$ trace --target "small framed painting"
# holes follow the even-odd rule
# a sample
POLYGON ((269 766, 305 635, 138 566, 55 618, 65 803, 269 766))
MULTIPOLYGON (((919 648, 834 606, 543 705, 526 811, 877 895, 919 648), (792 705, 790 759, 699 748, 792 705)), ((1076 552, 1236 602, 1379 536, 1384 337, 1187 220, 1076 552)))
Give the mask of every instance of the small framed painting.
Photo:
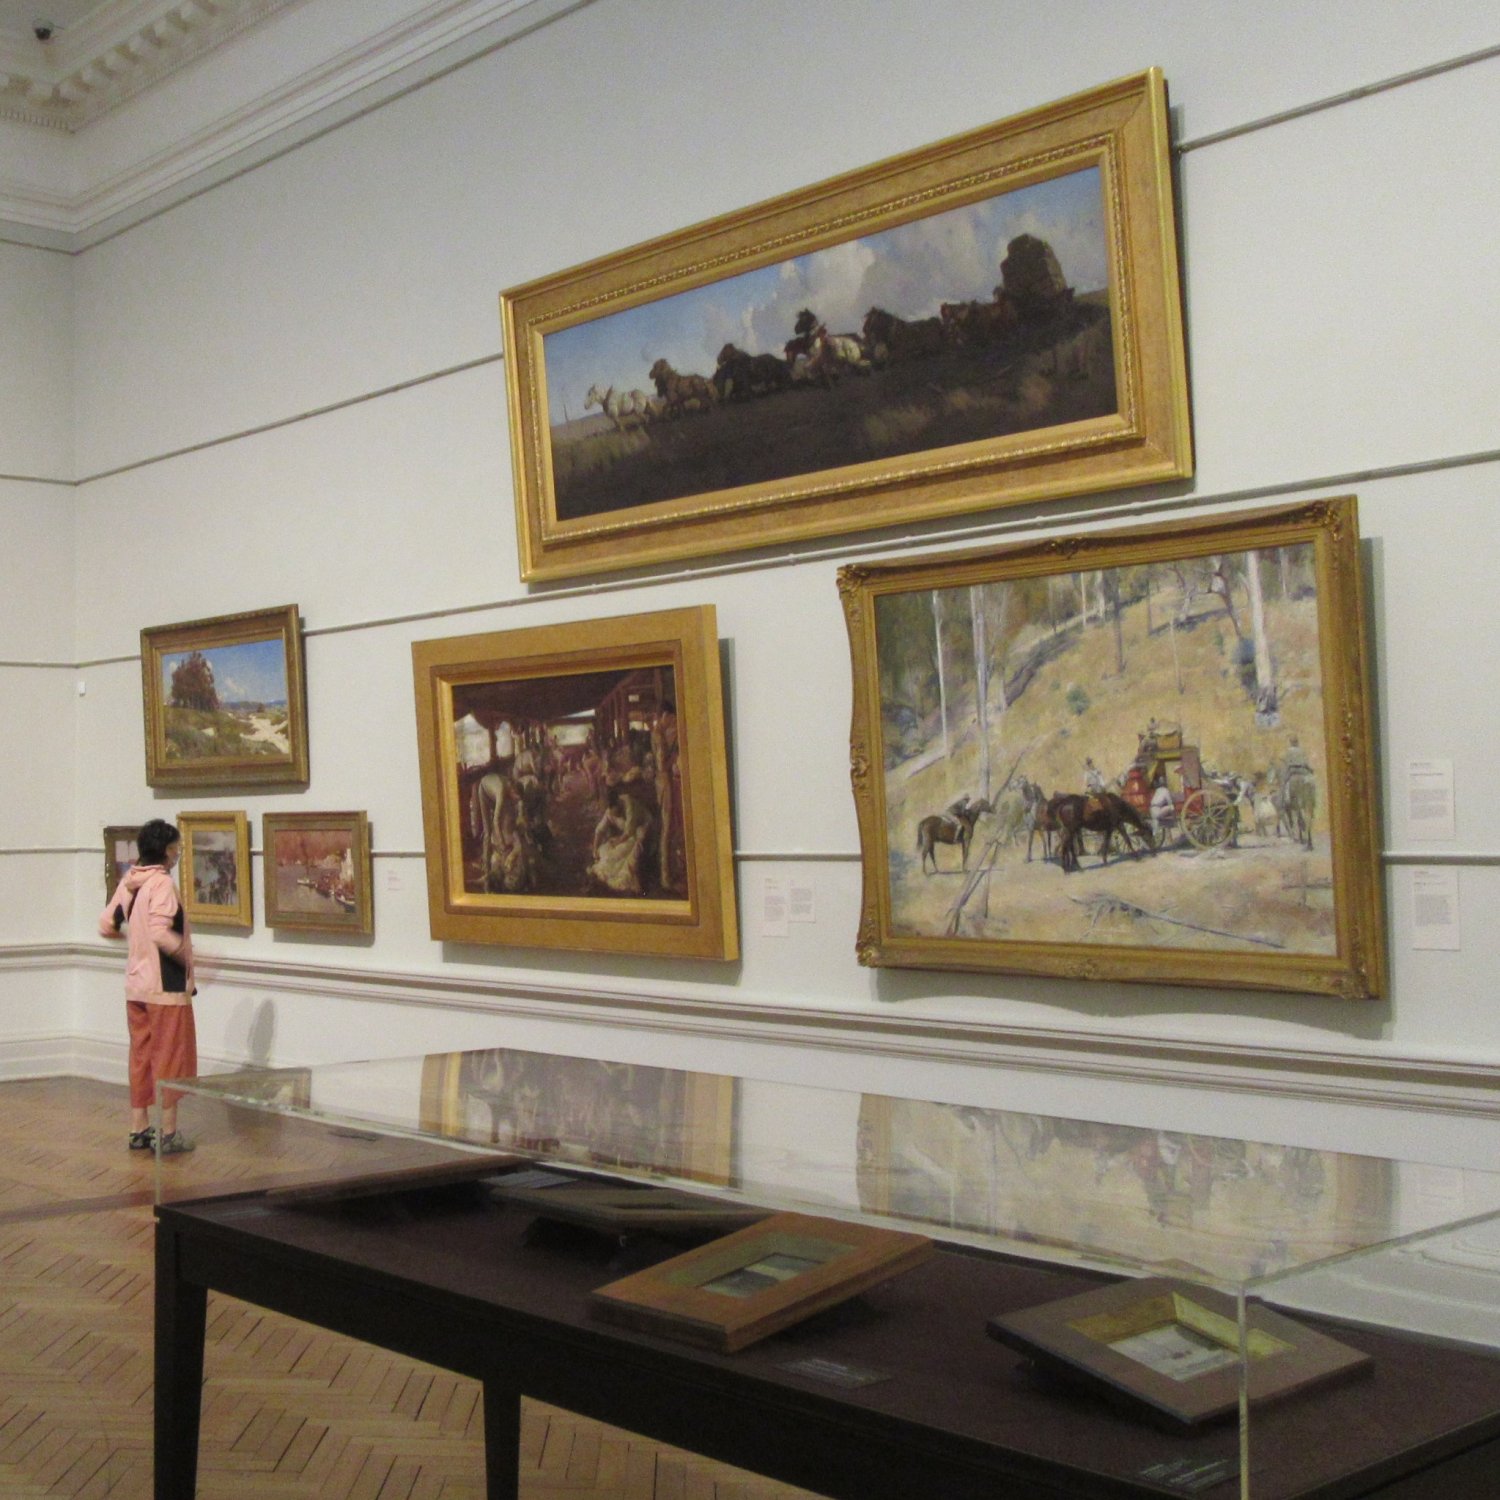
POLYGON ((282 607, 144 629, 141 633, 147 780, 152 787, 183 787, 207 790, 269 785, 306 785, 309 768, 301 622, 296 604, 282 607))
POLYGON ((263 881, 266 925, 275 928, 366 935, 373 933, 373 891, 371 841, 367 813, 356 811, 317 813, 269 813, 263 816, 263 881))
POLYGON ((136 841, 139 825, 108 825, 103 830, 104 879, 106 902, 113 895, 119 883, 139 859, 136 841))
MULTIPOLYGON (((1125 1400, 1165 1426, 1187 1428, 1235 1413, 1240 1397, 1242 1344, 1235 1299, 1210 1289, 1158 1277, 1119 1283, 991 1319, 987 1328, 993 1338, 1027 1355, 1042 1369, 1125 1400)), ((1286 1397, 1309 1387, 1370 1370, 1372 1357, 1264 1306, 1249 1303, 1243 1345, 1251 1404, 1286 1397)))
POLYGON ((598 1289, 591 1296, 592 1310, 600 1319, 725 1353, 734 1352, 920 1264, 934 1252, 933 1242, 924 1236, 793 1213, 777 1213, 750 1226, 598 1289))
POLYGON ((244 811, 182 813, 177 819, 182 845, 179 878, 184 906, 189 920, 196 924, 250 929, 253 925, 249 824, 244 811))

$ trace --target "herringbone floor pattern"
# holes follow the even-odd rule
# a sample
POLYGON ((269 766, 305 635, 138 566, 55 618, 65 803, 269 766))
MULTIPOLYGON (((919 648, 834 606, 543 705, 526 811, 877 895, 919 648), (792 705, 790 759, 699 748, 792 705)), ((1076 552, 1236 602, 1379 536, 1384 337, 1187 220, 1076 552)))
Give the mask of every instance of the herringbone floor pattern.
MULTIPOLYGON (((0 1497, 148 1500, 151 1492, 153 1165, 149 1154, 125 1152, 125 1090, 84 1080, 56 1079, 0 1084, 0 1134, 9 1144, 0 1169, 0 1497)), ((478 1500, 483 1496, 482 1412, 476 1383, 217 1295, 209 1304, 199 1494, 206 1500, 478 1500)), ((534 1500, 816 1500, 806 1494, 530 1401, 523 1411, 522 1497, 534 1500)), ((166 1165, 191 1172, 197 1184, 246 1179, 254 1172, 254 1143, 205 1138, 201 1152, 166 1165)))

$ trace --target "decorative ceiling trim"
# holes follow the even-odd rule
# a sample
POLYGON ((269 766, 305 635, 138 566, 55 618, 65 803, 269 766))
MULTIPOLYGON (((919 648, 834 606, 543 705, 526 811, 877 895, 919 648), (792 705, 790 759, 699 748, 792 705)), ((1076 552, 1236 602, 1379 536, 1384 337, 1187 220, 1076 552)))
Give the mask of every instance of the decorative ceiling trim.
POLYGON ((229 40, 301 0, 116 0, 50 41, 23 49, 0 45, 0 119, 74 132, 229 40))
MULTIPOLYGON (((313 58, 294 78, 270 81, 254 101, 162 142, 108 177, 69 191, 0 179, 0 239, 73 252, 85 249, 204 190, 267 161, 400 95, 592 2, 588 0, 413 0, 404 18, 332 54, 313 58)), ((177 4, 215 5, 222 13, 262 6, 258 20, 277 26, 276 12, 317 0, 177 0, 177 4)))

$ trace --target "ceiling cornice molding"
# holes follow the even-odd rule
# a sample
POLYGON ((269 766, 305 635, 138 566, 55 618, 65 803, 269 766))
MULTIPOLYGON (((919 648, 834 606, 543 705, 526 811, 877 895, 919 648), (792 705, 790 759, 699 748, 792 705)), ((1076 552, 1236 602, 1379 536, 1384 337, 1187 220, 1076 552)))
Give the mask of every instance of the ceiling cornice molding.
MULTIPOLYGON (((53 248, 81 250, 203 189, 285 151, 471 59, 498 48, 561 15, 591 3, 586 0, 414 0, 402 19, 309 63, 289 79, 272 80, 249 102, 145 149, 106 178, 69 189, 0 179, 0 236, 53 248)), ((270 7, 258 20, 272 27, 288 22, 271 13, 316 0, 245 0, 245 4, 270 7)), ((227 9, 237 0, 193 0, 227 9)))
POLYGON ((237 36, 302 0, 113 0, 50 42, 21 48, 0 38, 0 117, 29 125, 74 132, 237 36))

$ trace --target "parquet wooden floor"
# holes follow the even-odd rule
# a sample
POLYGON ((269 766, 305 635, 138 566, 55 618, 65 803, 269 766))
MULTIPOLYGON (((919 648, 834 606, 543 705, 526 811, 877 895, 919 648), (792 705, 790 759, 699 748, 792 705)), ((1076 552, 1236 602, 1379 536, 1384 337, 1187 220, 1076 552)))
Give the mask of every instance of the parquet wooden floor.
MULTIPOLYGON (((0 1083, 0 1135, 8 1144, 0 1169, 0 1497, 149 1500, 151 1491, 153 1170, 151 1154, 125 1151, 127 1111, 124 1089, 77 1078, 0 1083)), ((483 1500, 482 1412, 476 1383, 214 1294, 209 1303, 199 1492, 206 1500, 483 1500)), ((817 1500, 798 1491, 531 1401, 523 1410, 522 1497, 533 1500, 817 1500)), ((200 1152, 164 1164, 184 1187, 252 1180, 259 1143, 209 1119, 196 1099, 184 1106, 184 1122, 200 1141, 200 1152)))

